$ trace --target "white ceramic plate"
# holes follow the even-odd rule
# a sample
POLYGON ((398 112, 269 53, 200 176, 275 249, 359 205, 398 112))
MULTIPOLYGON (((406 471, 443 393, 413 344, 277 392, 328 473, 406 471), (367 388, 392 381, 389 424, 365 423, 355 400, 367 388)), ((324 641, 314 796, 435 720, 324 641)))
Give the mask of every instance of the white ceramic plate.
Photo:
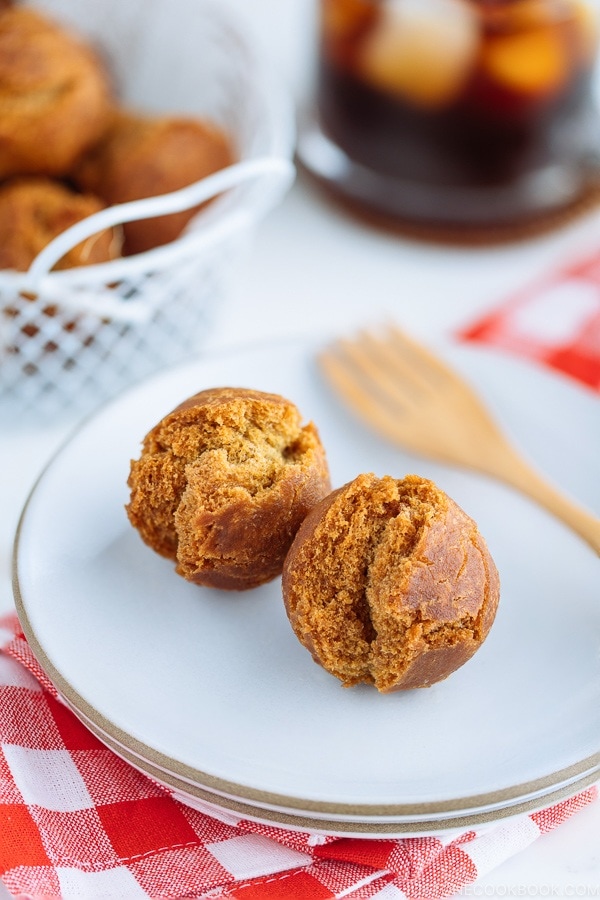
MULTIPOLYGON (((179 791, 184 800, 282 825, 364 835, 421 833, 473 824, 539 807, 600 778, 600 563, 588 546, 528 500, 492 481, 405 455, 368 432, 342 409, 320 380, 315 363, 316 344, 307 341, 257 346, 202 359, 162 374, 126 393, 82 425, 43 472, 25 507, 15 546, 15 595, 23 627, 43 667, 76 713, 110 746, 141 769, 179 791), (176 576, 171 565, 144 545, 125 517, 128 468, 146 431, 178 402, 199 389, 218 385, 246 386, 283 393, 317 424, 328 453, 334 487, 365 471, 399 476, 413 471, 434 479, 477 520, 499 568, 502 585, 500 609, 488 639, 475 657, 449 679, 428 689, 383 696, 367 686, 345 689, 314 662, 292 633, 283 608, 279 581, 249 592, 231 593, 199 588, 176 576)), ((446 356, 474 380, 507 430, 547 475, 595 512, 600 514, 600 484, 597 449, 600 444, 599 398, 570 381, 518 360, 478 348, 447 346, 446 356)))

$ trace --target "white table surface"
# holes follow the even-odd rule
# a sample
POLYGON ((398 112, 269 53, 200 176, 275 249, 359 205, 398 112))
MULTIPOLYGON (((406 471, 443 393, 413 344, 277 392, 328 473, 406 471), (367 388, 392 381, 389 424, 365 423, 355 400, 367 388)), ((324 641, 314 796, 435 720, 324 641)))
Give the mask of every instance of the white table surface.
MULTIPOLYGON (((380 322, 392 316, 414 334, 426 338, 446 334, 495 304, 511 290, 558 263, 600 245, 600 211, 552 235, 517 245, 475 250, 433 247, 380 233, 350 219, 329 204, 300 176, 289 195, 259 228, 250 258, 245 262, 233 297, 218 313, 207 349, 217 350, 259 338, 275 338, 298 334, 345 332, 363 324, 380 322)), ((504 897, 600 897, 600 801, 580 813, 464 891, 461 896, 504 897)), ((0 613, 12 610, 10 568, 13 534, 22 505, 41 467, 74 427, 75 421, 68 419, 47 427, 0 425, 0 613)), ((310 24, 313 0, 253 0, 251 20, 245 0, 227 0, 255 31, 299 100, 303 99, 309 82, 310 24)), ((8 896, 0 886, 0 898, 8 896)))

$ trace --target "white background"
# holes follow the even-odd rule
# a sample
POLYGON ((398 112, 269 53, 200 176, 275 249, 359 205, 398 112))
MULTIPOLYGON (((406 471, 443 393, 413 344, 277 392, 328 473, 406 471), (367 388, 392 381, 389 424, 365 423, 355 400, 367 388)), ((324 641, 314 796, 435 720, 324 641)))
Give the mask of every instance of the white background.
MULTIPOLYGON (((392 316, 410 331, 426 338, 447 333, 495 304, 508 293, 562 261, 600 247, 600 214, 592 214, 553 235, 513 246, 474 250, 432 247, 380 233, 347 218, 324 201, 303 178, 299 178, 288 196, 260 227, 250 259, 245 263, 236 294, 218 314, 208 347, 217 349, 257 338, 275 338, 293 334, 347 332, 359 325, 379 322, 392 316)), ((463 896, 600 897, 600 806, 598 802, 463 892, 463 896)), ((0 434, 0 612, 11 609, 10 558, 15 526, 23 503, 40 468, 74 424, 66 421, 42 428, 2 426, 0 434)), ((313 0, 219 0, 228 3, 256 35, 298 103, 304 102, 311 88, 313 0)))

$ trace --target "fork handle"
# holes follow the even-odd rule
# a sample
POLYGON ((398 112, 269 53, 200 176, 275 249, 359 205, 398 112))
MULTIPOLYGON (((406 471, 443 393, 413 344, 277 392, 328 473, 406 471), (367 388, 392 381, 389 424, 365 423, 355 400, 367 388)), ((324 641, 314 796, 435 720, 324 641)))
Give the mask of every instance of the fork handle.
POLYGON ((496 477, 511 485, 527 495, 564 523, 588 543, 588 545, 600 556, 600 519, 564 495, 542 477, 517 454, 507 446, 507 453, 502 465, 496 467, 496 477))

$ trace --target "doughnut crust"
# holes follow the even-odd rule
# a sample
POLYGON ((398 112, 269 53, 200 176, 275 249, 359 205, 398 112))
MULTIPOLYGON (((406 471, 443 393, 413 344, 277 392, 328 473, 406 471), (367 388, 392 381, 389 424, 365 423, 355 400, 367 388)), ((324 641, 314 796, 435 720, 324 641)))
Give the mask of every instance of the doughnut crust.
POLYGON ((282 585, 285 608, 296 636, 311 653, 314 660, 348 687, 363 682, 373 684, 381 693, 428 686, 447 677, 471 657, 485 639, 494 620, 499 598, 499 579, 496 567, 474 521, 433 482, 412 474, 400 479, 364 474, 327 496, 311 511, 300 528, 285 561, 282 585))
POLYGON ((0 12, 0 178, 28 174, 65 175, 83 152, 99 139, 108 124, 113 102, 112 93, 105 70, 89 46, 52 20, 26 6, 14 6, 0 12))
POLYGON ((140 458, 131 462, 129 479, 130 501, 126 509, 130 521, 145 542, 158 553, 176 562, 176 571, 185 578, 200 585, 241 591, 262 584, 281 574, 283 560, 300 525, 310 509, 331 490, 326 455, 314 424, 303 425, 297 407, 282 396, 243 388, 222 387, 205 390, 187 399, 157 424, 144 439, 140 458))

